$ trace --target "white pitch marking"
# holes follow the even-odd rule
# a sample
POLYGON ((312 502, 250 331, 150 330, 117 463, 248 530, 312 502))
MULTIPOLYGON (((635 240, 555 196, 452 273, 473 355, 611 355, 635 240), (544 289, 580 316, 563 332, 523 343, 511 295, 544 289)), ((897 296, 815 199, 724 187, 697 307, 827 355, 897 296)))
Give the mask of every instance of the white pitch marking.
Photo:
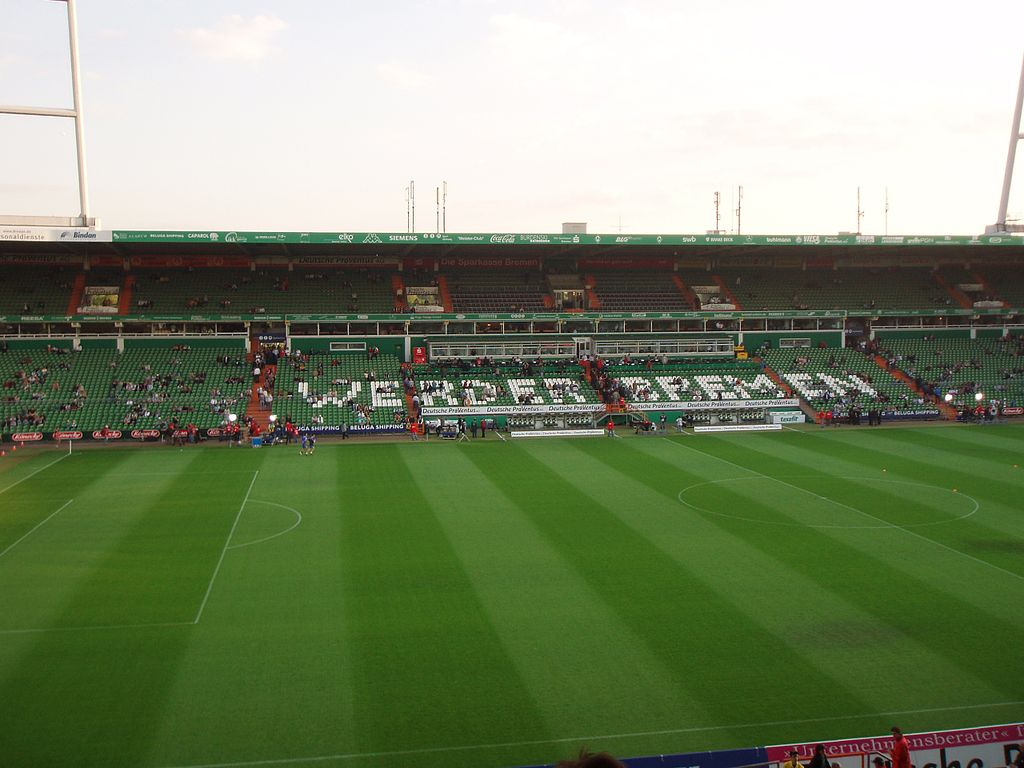
POLYGON ((249 496, 258 476, 259 470, 255 470, 254 474, 227 538, 203 599, 192 624, 197 624, 200 619, 211 592, 215 580, 218 574, 226 553, 228 546, 236 528, 242 512, 248 500, 249 496))
POLYGON ((12 488, 29 479, 40 472, 54 465, 71 454, 62 454, 58 459, 34 471, 25 477, 6 487, 0 490, 0 494, 4 493, 12 488))
POLYGON ((36 530, 69 505, 75 500, 70 499, 59 508, 44 519, 22 536, 6 548, 0 553, 1 558, 22 541, 27 538, 36 530))
POLYGON ((820 495, 774 477, 769 476, 730 461, 681 444, 677 444, 686 449, 696 452, 706 457, 712 458, 737 468, 804 492, 822 500, 846 508, 915 537, 968 559, 1020 580, 1024 581, 1024 576, 983 560, 934 540, 928 538, 904 527, 890 523, 883 519, 864 511, 838 501, 820 495))
POLYGON ((275 534, 253 541, 237 545, 232 545, 228 547, 229 551, 265 542, 286 534, 302 523, 302 514, 293 508, 280 504, 272 502, 256 500, 252 500, 248 503, 257 504, 263 504, 278 507, 289 511, 296 515, 297 519, 291 526, 275 534))
POLYGON ((1024 701, 1010 701, 996 703, 948 707, 869 713, 865 714, 725 725, 664 730, 538 740, 429 748, 414 750, 350 753, 305 757, 181 765, 172 768, 240 768, 247 766, 282 765, 368 758, 393 757, 421 754, 428 754, 568 743, 592 743, 604 740, 709 732, 736 729, 757 728, 876 718, 880 716, 893 716, 939 712, 952 712, 1008 706, 1020 706, 1024 701))
MULTIPOLYGON (((756 476, 748 476, 712 480, 693 484, 681 490, 676 496, 681 503, 697 511, 743 521, 770 525, 827 529, 854 530, 886 529, 895 527, 885 521, 883 525, 825 525, 805 523, 763 520, 718 512, 694 505, 682 498, 687 492, 700 486, 760 479, 756 476)), ((961 497, 969 500, 975 505, 971 511, 959 517, 923 523, 907 524, 906 528, 926 527, 957 522, 973 516, 980 508, 980 503, 969 494, 957 494, 961 497)), ((898 484, 949 492, 938 486, 907 481, 887 479, 875 482, 898 484)), ((796 475, 788 477, 812 479, 821 479, 821 476, 805 475, 801 476, 796 475)), ((859 480, 864 478, 855 476, 835 476, 839 479, 859 480)), ((780 478, 770 478, 776 480, 780 478)))
POLYGON ((91 625, 67 627, 59 627, 0 630, 0 635, 33 634, 55 632, 66 632, 100 630, 114 630, 184 626, 195 626, 193 621, 185 622, 144 623, 140 624, 102 625, 91 625))

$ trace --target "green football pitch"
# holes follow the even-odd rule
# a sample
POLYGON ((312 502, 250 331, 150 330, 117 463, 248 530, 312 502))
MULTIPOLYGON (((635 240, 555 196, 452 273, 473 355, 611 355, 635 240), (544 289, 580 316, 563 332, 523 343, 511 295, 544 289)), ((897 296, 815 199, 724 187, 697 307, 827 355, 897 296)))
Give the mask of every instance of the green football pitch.
POLYGON ((783 433, 558 440, 322 444, 311 457, 293 447, 247 448, 22 449, 0 460, 0 766, 508 766, 557 761, 587 746, 627 757, 881 733, 895 723, 910 731, 1017 721, 1024 711, 1024 468, 1024 426, 792 430, 783 433))

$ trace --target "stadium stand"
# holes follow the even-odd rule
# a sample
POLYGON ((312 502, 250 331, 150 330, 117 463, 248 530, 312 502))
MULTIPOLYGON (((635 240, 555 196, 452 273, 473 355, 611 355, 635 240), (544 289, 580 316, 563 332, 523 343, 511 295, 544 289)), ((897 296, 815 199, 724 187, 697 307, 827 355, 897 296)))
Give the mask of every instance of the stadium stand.
POLYGON ((955 304, 953 300, 929 269, 913 268, 822 270, 773 269, 750 267, 717 269, 714 273, 681 273, 681 277, 689 284, 708 284, 716 274, 738 299, 745 310, 767 310, 771 311, 823 309, 835 310, 880 309, 931 309, 955 304))
POLYGON ((0 273, 0 314, 63 314, 67 311, 74 281, 80 270, 72 267, 58 267, 43 269, 36 267, 4 265, 0 273))
POLYGON ((948 393, 953 395, 953 404, 959 408, 976 406, 975 395, 980 392, 986 399, 997 399, 1011 406, 1024 406, 1024 343, 1020 337, 1009 337, 1002 339, 941 339, 927 338, 886 340, 880 344, 879 353, 886 358, 891 367, 901 370, 927 392, 941 398, 948 393))
POLYGON ((595 390, 582 378, 580 367, 574 362, 525 363, 518 361, 498 363, 483 361, 478 365, 462 361, 439 361, 432 364, 413 365, 411 369, 414 382, 414 393, 419 399, 421 407, 461 407, 513 405, 595 404, 599 402, 595 390))
POLYGON ((391 273, 383 270, 299 269, 290 272, 283 268, 251 270, 225 268, 202 270, 178 269, 140 269, 133 272, 136 278, 131 309, 133 314, 184 312, 199 310, 212 313, 348 313, 352 312, 387 313, 394 311, 395 299, 391 286, 391 273))
POLYGON ((552 307, 553 302, 542 275, 535 271, 522 272, 481 270, 477 271, 460 270, 444 274, 451 297, 453 312, 502 312, 543 311, 552 307))
POLYGON ((655 271, 605 270, 591 270, 587 275, 594 280, 592 288, 598 299, 600 308, 609 311, 692 311, 694 307, 673 280, 673 273, 655 271))
POLYGON ((1006 302, 1008 306, 1017 307, 1024 307, 1024 267, 1017 265, 1002 266, 987 265, 977 268, 978 275, 984 279, 994 292, 996 298, 1006 302))
POLYGON ((382 354, 371 360, 359 353, 309 354, 300 352, 283 358, 278 361, 273 412, 301 429, 322 427, 328 429, 342 426, 384 426, 404 423, 407 417, 407 406, 399 361, 394 355, 382 354))
POLYGON ((248 364, 239 349, 193 348, 181 344, 178 348, 128 350, 122 354, 112 350, 90 350, 74 352, 59 348, 11 351, 0 355, 0 378, 3 387, 0 402, 0 422, 4 431, 19 429, 51 430, 60 429, 97 430, 109 424, 111 429, 155 429, 172 420, 181 423, 192 423, 203 429, 220 425, 229 411, 242 406, 248 394, 248 364))
POLYGON ((829 411, 839 416, 847 416, 854 407, 861 412, 880 409, 886 414, 907 416, 920 411, 936 411, 934 404, 929 403, 923 392, 916 391, 878 365, 874 358, 852 349, 818 349, 800 348, 784 350, 765 350, 762 356, 768 366, 817 412, 829 411))
POLYGON ((710 362, 697 360, 663 363, 613 364, 604 367, 598 384, 606 403, 613 404, 626 403, 636 407, 667 402, 679 402, 749 400, 779 398, 788 396, 784 389, 762 371, 759 363, 730 361, 710 362))

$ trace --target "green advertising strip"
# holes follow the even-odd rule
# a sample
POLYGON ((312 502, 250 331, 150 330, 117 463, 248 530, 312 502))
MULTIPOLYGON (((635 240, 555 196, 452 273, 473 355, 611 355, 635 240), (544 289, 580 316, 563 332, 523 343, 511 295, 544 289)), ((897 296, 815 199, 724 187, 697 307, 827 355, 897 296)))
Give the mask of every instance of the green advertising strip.
POLYGON ((61 316, 21 315, 0 316, 0 322, 11 324, 20 323, 236 323, 251 321, 308 323, 313 322, 338 323, 347 322, 360 323, 373 322, 403 324, 407 322, 526 322, 642 320, 725 320, 758 319, 841 319, 849 317, 924 317, 1017 316, 1024 315, 1024 308, 987 308, 981 309, 871 310, 751 311, 667 312, 591 312, 567 314, 549 313, 471 313, 449 314, 436 313, 415 315, 403 314, 253 314, 227 315, 65 315, 61 316))
POLYGON ((593 234, 454 233, 314 232, 180 231, 148 231, 114 230, 111 238, 113 242, 174 243, 204 242, 227 243, 246 243, 372 245, 593 245, 619 246, 623 245, 702 246, 734 245, 785 246, 959 246, 981 245, 1002 246, 1024 245, 1024 240, 1009 235, 947 236, 867 235, 850 234, 836 235, 779 235, 593 234))

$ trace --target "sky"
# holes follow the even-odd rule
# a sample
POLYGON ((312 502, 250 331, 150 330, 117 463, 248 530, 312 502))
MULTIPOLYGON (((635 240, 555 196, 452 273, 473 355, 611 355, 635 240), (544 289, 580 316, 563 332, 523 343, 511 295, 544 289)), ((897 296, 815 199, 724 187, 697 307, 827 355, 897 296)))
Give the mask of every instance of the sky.
MULTIPOLYGON (((859 230, 872 234, 977 234, 996 219, 1024 46, 1024 4, 1018 0, 861 0, 856 3, 748 0, 394 0, 78 0, 78 18, 91 212, 106 229, 172 229, 406 232, 406 187, 415 180, 417 232, 436 231, 435 188, 447 181, 446 229, 450 232, 558 232, 563 221, 586 221, 590 233, 701 233, 715 228, 714 193, 721 193, 719 229, 736 232, 737 189, 743 186, 741 230, 744 234, 823 234, 857 230, 857 191, 863 212, 859 230)), ((0 215, 78 215, 72 120, 0 115, 0 215)), ((50 0, 0 0, 0 104, 71 107, 66 6, 50 0)), ((1024 149, 1009 215, 1024 218, 1024 149)))

